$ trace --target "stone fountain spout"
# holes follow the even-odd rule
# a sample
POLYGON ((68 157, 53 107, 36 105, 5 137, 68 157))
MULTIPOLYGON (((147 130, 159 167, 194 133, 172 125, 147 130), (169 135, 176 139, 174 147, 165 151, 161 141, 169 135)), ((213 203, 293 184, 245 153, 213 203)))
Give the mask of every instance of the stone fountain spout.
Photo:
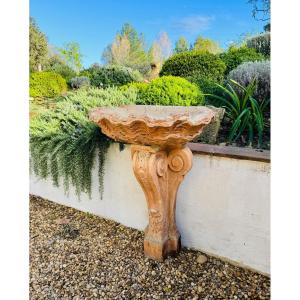
POLYGON ((90 113, 90 119, 97 123, 105 134, 118 141, 132 144, 131 152, 134 174, 143 190, 145 195, 148 207, 149 223, 145 230, 144 249, 145 255, 153 259, 161 261, 168 255, 177 253, 181 247, 180 233, 177 229, 175 216, 176 208, 176 195, 181 182, 192 167, 192 153, 186 145, 187 142, 193 139, 202 132, 203 128, 214 118, 214 112, 206 107, 142 106, 133 105, 116 108, 101 108, 94 110, 90 113))

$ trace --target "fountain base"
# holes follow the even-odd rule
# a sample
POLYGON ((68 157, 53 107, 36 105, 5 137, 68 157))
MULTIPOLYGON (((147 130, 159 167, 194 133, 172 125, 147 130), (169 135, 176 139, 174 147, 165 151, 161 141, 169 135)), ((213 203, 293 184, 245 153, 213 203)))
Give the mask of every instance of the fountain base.
POLYGON ((161 261, 167 256, 176 254, 180 250, 181 244, 180 235, 177 229, 175 217, 176 205, 176 197, 178 188, 185 175, 192 167, 192 154, 189 148, 185 146, 178 148, 160 148, 152 146, 131 145, 131 149, 134 173, 144 192, 147 201, 149 218, 149 224, 145 231, 144 249, 145 255, 153 259, 161 261))

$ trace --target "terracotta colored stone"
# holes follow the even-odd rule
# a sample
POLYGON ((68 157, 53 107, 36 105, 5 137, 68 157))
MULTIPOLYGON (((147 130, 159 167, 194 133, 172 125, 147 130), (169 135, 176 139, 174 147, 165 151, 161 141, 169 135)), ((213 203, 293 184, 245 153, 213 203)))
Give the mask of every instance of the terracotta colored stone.
POLYGON ((206 107, 145 106, 125 106, 117 108, 101 108, 94 110, 90 113, 90 118, 100 126, 103 133, 116 140, 133 144, 131 150, 134 173, 144 192, 148 204, 149 224, 145 230, 144 249, 145 255, 156 260, 163 260, 167 255, 177 253, 180 249, 180 235, 177 229, 175 217, 177 191, 185 175, 192 168, 192 153, 189 148, 185 146, 186 142, 193 140, 214 117, 214 112, 206 107))

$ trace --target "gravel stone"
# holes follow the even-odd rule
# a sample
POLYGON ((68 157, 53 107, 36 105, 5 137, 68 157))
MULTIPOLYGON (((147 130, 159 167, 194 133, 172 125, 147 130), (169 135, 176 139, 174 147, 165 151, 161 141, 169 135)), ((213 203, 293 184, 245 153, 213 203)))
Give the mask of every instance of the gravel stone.
POLYGON ((199 255, 197 259, 197 261, 199 264, 203 264, 204 263, 207 261, 207 257, 204 255, 199 255))
POLYGON ((194 250, 183 248, 176 257, 169 257, 163 262, 157 262, 145 257, 143 251, 143 245, 144 233, 121 225, 118 223, 51 202, 47 200, 30 195, 30 300, 52 300, 69 299, 78 300, 101 299, 182 299, 186 300, 197 299, 270 299, 270 281, 269 277, 241 268, 194 250), (199 257, 206 257, 206 263, 198 263, 199 257))

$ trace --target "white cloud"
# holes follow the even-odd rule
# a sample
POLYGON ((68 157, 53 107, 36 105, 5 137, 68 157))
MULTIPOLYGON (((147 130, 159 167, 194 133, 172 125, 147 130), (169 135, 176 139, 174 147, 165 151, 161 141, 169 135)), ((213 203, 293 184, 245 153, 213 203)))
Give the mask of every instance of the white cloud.
POLYGON ((208 29, 211 23, 215 18, 213 16, 209 16, 193 15, 195 16, 191 16, 185 17, 173 23, 173 27, 179 30, 186 31, 184 32, 191 33, 197 33, 204 30, 208 29))

